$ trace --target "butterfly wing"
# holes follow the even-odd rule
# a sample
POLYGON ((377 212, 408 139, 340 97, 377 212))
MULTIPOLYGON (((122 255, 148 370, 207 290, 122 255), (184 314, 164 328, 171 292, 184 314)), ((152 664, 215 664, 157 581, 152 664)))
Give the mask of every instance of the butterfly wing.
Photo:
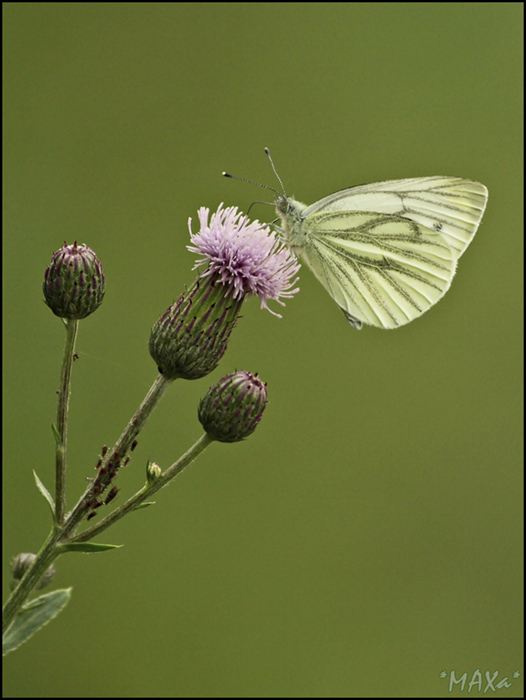
POLYGON ((364 323, 382 328, 396 328, 418 317, 438 301, 448 289, 456 269, 456 255, 441 234, 409 219, 391 214, 324 210, 309 216, 303 221, 301 256, 340 307, 351 324, 358 329, 364 323))
POLYGON ((386 181, 356 187, 335 193, 308 207, 285 197, 277 197, 277 210, 283 221, 285 238, 292 249, 297 251, 341 308, 352 326, 359 328, 365 323, 382 328, 395 328, 418 317, 438 301, 448 289, 456 270, 457 261, 469 244, 477 229, 487 203, 487 188, 480 183, 460 178, 438 176, 433 177, 386 181))
POLYGON ((359 186, 335 193, 306 208, 303 212, 304 218, 319 212, 342 211, 372 212, 395 215, 408 219, 430 230, 439 233, 441 238, 452 250, 454 255, 459 258, 468 246, 477 229, 485 209, 488 193, 487 188, 480 183, 456 177, 437 176, 431 177, 386 181, 359 186))

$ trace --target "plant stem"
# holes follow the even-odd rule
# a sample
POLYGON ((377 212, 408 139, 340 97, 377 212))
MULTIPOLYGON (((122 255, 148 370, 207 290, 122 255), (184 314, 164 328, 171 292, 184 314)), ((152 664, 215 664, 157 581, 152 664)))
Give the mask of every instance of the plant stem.
MULTIPOLYGON (((74 508, 66 518, 62 513, 62 519, 58 522, 59 500, 66 502, 64 497, 67 412, 70 374, 76 331, 75 322, 67 321, 68 334, 61 377, 61 387, 59 397, 59 423, 57 430, 61 440, 60 458, 57 444, 57 497, 56 512, 58 521, 42 546, 33 563, 28 569, 6 602, 3 609, 3 632, 8 627, 45 571, 60 554, 59 545, 75 540, 69 537, 85 514, 85 506, 93 496, 91 484, 87 489, 74 508), (61 486, 60 491, 58 487, 59 478, 61 486)), ((112 450, 108 450, 102 466, 108 463, 112 456, 118 452, 123 457, 173 380, 165 378, 159 373, 149 391, 112 450)), ((197 450, 193 458, 202 450, 197 450)))
POLYGON ((159 478, 152 483, 148 483, 133 496, 107 516, 96 525, 86 530, 79 535, 70 539, 69 542, 83 542, 88 541, 105 530, 120 519, 129 512, 135 509, 158 491, 165 486, 187 466, 199 456, 213 440, 209 435, 205 433, 199 439, 190 449, 160 475, 159 478))
POLYGON ((67 319, 65 323, 66 329, 66 339, 61 370, 60 383, 58 395, 56 448, 55 465, 55 516, 57 524, 62 524, 65 516, 66 502, 66 464, 67 442, 67 427, 71 377, 71 371, 78 328, 78 320, 67 319))
MULTIPOLYGON (((168 388, 174 380, 165 378, 162 374, 158 374, 153 384, 145 398, 123 432, 113 448, 107 452, 102 462, 101 469, 106 467, 109 462, 117 452, 121 459, 126 453, 156 406, 168 388)), ((85 506, 92 497, 92 485, 90 485, 75 506, 67 518, 64 529, 64 534, 67 535, 73 532, 85 514, 85 506)))
POLYGON ((59 555, 57 548, 57 543, 61 534, 59 528, 54 528, 49 534, 36 557, 32 565, 25 573, 15 589, 6 602, 3 609, 2 630, 4 634, 7 629, 30 593, 50 565, 59 555))
POLYGON ((50 565, 60 554, 59 545, 68 542, 83 542, 88 541, 136 508, 176 477, 180 472, 200 455, 214 440, 205 432, 188 451, 162 473, 158 479, 152 483, 147 484, 125 503, 111 513, 96 526, 90 528, 76 537, 66 537, 71 513, 63 527, 57 527, 51 531, 32 565, 26 572, 4 606, 3 615, 3 633, 7 629, 27 597, 50 565))

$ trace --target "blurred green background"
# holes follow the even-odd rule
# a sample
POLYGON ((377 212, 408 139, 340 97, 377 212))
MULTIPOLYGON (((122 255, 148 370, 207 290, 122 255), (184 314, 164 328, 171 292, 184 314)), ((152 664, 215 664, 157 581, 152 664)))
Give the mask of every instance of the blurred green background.
MULTIPOLYGON (((69 555, 60 559, 54 587, 75 587, 69 608, 5 661, 4 695, 11 697, 445 697, 452 694, 439 673, 497 672, 514 684, 500 695, 523 697, 522 674, 522 116, 522 3, 4 3, 4 566, 19 551, 37 551, 50 525, 47 507, 33 486, 32 468, 52 490, 55 404, 64 334, 60 321, 41 302, 44 267, 64 240, 88 243, 103 260, 108 289, 102 309, 81 324, 70 411, 70 506, 84 487, 103 443, 113 444, 157 374, 146 347, 152 323, 194 278, 187 223, 200 206, 237 205, 243 209, 271 194, 250 185, 221 178, 222 169, 276 187, 263 147, 269 146, 288 193, 308 204, 344 187, 385 179, 447 174, 480 180, 490 189, 488 210, 447 296, 420 320, 396 331, 354 330, 307 268, 301 271, 301 293, 287 303, 280 321, 249 301, 218 370, 197 382, 175 382, 143 432, 132 463, 120 475, 120 503, 143 483, 147 458, 167 466, 201 435, 195 407, 211 383, 236 368, 257 371, 268 384, 270 406, 256 433, 241 445, 214 445, 157 499, 156 506, 126 518, 98 540, 126 545, 107 555, 69 555)), ((250 214, 271 222, 274 210, 257 204, 250 214)))

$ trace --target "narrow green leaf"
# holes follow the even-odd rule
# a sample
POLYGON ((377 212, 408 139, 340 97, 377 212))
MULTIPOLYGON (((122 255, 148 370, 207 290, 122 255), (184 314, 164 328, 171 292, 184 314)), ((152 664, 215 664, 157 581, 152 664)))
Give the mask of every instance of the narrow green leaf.
POLYGON ((65 606, 71 597, 72 587, 67 589, 59 589, 43 595, 23 606, 3 636, 3 656, 12 651, 26 641, 42 627, 55 617, 65 606))
POLYGON ((47 489, 41 481, 33 469, 33 472, 37 488, 44 497, 48 503, 50 507, 53 519, 55 523, 55 506, 54 501, 52 497, 47 489))
POLYGON ((70 543, 66 543, 59 545, 59 550, 62 552, 73 552, 94 553, 111 550, 122 547, 123 545, 102 544, 86 542, 74 542, 70 543))
POLYGON ((155 504, 155 502, 144 502, 132 509, 136 511, 147 507, 155 504))
POLYGON ((54 423, 52 423, 51 426, 55 441, 58 446, 62 443, 61 437, 54 423))

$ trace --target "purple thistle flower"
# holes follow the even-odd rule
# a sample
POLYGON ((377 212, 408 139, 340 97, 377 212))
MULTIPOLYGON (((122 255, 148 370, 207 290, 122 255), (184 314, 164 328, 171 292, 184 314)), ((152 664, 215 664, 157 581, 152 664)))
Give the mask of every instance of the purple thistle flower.
POLYGON ((268 300, 273 299, 283 306, 282 298, 290 298, 299 291, 298 287, 293 288, 298 280, 297 275, 300 265, 295 256, 269 227, 256 220, 252 222, 235 207, 224 208, 222 203, 212 215, 209 222, 209 208, 201 207, 198 212, 200 232, 192 234, 190 217, 189 224, 192 245, 186 247, 191 251, 203 256, 196 261, 194 269, 207 262, 208 266, 202 277, 215 276, 219 282, 227 287, 227 294, 231 293, 234 299, 241 299, 246 295, 254 295, 260 298, 261 306, 277 316, 282 317, 268 307, 268 300))

